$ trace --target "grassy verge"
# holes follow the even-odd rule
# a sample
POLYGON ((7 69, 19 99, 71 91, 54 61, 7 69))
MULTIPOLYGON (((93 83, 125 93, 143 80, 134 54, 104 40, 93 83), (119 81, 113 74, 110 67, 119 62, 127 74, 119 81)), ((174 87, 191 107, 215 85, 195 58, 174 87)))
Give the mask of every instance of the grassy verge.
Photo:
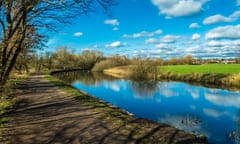
POLYGON ((202 65, 176 65, 162 66, 160 67, 161 71, 166 72, 172 72, 178 74, 184 74, 182 75, 195 73, 202 74, 210 73, 221 74, 233 74, 240 73, 240 64, 206 64, 202 65))
POLYGON ((204 65, 178 65, 164 66, 160 67, 161 71, 160 75, 159 76, 160 79, 164 79, 178 81, 183 81, 193 83, 198 83, 211 86, 212 85, 220 87, 235 87, 240 88, 240 64, 206 64, 204 65))
POLYGON ((4 89, 4 91, 5 92, 1 93, 0 100, 0 138, 2 138, 2 133, 1 129, 3 126, 3 124, 9 121, 8 114, 8 112, 14 104, 15 103, 15 99, 13 95, 14 95, 15 91, 14 86, 15 86, 22 82, 27 76, 28 75, 16 75, 11 78, 10 79, 7 83, 4 89))

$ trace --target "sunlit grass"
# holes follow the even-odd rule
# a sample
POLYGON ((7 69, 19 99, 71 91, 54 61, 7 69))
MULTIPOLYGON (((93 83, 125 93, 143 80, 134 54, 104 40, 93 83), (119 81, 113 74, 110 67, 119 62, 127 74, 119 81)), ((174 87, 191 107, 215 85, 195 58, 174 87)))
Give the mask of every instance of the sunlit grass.
POLYGON ((208 73, 225 74, 233 74, 240 73, 240 64, 205 64, 203 65, 177 65, 161 66, 160 70, 161 69, 164 72, 172 72, 180 74, 184 74, 199 73, 208 73))
POLYGON ((0 101, 0 115, 5 114, 3 113, 7 112, 7 109, 11 107, 14 103, 14 101, 15 101, 13 96, 10 95, 13 95, 15 92, 16 91, 12 88, 16 85, 17 85, 23 81, 27 76, 28 75, 21 75, 20 77, 16 76, 9 79, 11 80, 9 80, 4 88, 4 90, 2 94, 1 92, 0 101))

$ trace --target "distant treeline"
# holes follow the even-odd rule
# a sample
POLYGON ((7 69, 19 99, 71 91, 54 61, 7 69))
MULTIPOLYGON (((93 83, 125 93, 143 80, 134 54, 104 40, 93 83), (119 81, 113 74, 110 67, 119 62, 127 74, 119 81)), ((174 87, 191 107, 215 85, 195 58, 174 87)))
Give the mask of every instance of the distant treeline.
POLYGON ((92 51, 86 50, 79 54, 73 53, 75 52, 70 50, 66 47, 60 47, 54 52, 45 52, 41 54, 33 53, 29 53, 29 54, 19 58, 15 66, 15 70, 20 73, 24 72, 24 71, 28 72, 35 71, 47 71, 63 69, 71 69, 82 68, 94 71, 102 71, 105 69, 112 68, 117 66, 132 65, 144 65, 149 71, 149 66, 173 65, 195 65, 211 63, 240 63, 240 61, 238 58, 234 59, 197 59, 189 55, 179 58, 173 58, 165 60, 158 58, 154 59, 146 58, 128 58, 124 56, 115 55, 106 57, 101 51, 92 51))

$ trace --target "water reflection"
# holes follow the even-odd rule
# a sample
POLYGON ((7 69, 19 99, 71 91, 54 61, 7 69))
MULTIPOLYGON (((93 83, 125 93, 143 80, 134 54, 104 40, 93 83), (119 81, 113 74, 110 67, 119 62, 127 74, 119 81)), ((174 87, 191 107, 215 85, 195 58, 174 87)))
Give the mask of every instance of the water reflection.
POLYGON ((96 73, 89 71, 76 71, 72 72, 67 72, 57 73, 53 75, 55 76, 70 84, 76 81, 79 81, 85 85, 87 85, 88 86, 101 84, 104 80, 112 81, 116 79, 117 78, 110 77, 112 76, 105 75, 102 73, 96 73))
POLYGON ((176 85, 174 83, 171 85, 170 85, 167 83, 162 83, 160 88, 159 91, 159 92, 163 97, 168 98, 180 96, 179 94, 175 89, 176 85))
POLYGON ((228 93, 228 91, 214 90, 210 91, 208 91, 210 92, 205 94, 205 98, 209 101, 215 104, 215 105, 219 105, 229 107, 233 107, 240 108, 240 96, 239 98, 240 93, 239 92, 233 93, 228 93))
POLYGON ((237 114, 239 114, 237 120, 237 125, 236 129, 228 133, 226 133, 226 138, 229 142, 229 140, 234 142, 236 144, 240 144, 240 112, 237 114))
POLYGON ((177 115, 173 115, 167 114, 165 116, 159 117, 158 121, 160 122, 164 122, 172 125, 178 128, 195 134, 198 135, 202 134, 202 122, 201 118, 190 114, 177 115))
POLYGON ((147 97, 150 98, 154 96, 154 95, 160 87, 160 83, 157 81, 131 81, 131 85, 134 92, 135 92, 135 96, 139 98, 143 98, 147 97))
POLYGON ((193 127, 201 124, 201 122, 200 118, 198 118, 195 116, 190 116, 188 113, 187 115, 183 120, 182 118, 181 123, 187 126, 192 128, 193 127))
POLYGON ((148 81, 140 82, 118 79, 98 73, 82 72, 71 72, 69 73, 58 74, 58 77, 71 84, 75 87, 126 110, 138 117, 150 119, 159 122, 167 123, 178 128, 192 133, 205 135, 210 143, 217 144, 230 144, 239 143, 240 115, 240 92, 220 89, 213 89, 200 86, 193 86, 185 83, 175 82, 168 82, 148 81))

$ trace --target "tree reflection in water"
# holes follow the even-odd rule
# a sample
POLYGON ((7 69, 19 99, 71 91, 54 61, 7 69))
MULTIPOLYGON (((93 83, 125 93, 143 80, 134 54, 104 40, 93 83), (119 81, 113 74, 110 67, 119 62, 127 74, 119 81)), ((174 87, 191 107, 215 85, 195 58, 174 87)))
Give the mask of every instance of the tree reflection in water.
POLYGON ((202 122, 201 121, 199 118, 192 116, 191 117, 188 113, 187 115, 184 120, 183 118, 181 121, 181 123, 187 126, 192 127, 196 125, 198 125, 202 122))
POLYGON ((238 114, 237 122, 237 126, 235 131, 232 131, 226 134, 226 136, 227 140, 231 140, 235 143, 233 144, 240 144, 240 111, 238 114))
POLYGON ((200 131, 197 131, 193 128, 196 126, 200 126, 201 125, 201 121, 200 118, 196 117, 197 116, 192 116, 188 114, 187 115, 186 117, 183 117, 182 121, 181 119, 181 124, 186 125, 184 126, 188 127, 189 130, 192 130, 190 131, 196 134, 200 133, 198 132, 200 131))
POLYGON ((151 97, 153 97, 155 93, 159 90, 160 86, 159 81, 131 81, 131 85, 133 90, 134 91, 136 96, 140 98, 151 97))
POLYGON ((90 71, 75 71, 73 72, 62 72, 54 74, 54 76, 55 76, 60 79, 67 83, 72 84, 73 82, 80 81, 85 85, 88 86, 92 85, 96 85, 100 84, 105 80, 112 81, 116 79, 117 78, 110 77, 112 76, 105 75, 102 73, 96 72, 98 73, 93 73, 90 71))

